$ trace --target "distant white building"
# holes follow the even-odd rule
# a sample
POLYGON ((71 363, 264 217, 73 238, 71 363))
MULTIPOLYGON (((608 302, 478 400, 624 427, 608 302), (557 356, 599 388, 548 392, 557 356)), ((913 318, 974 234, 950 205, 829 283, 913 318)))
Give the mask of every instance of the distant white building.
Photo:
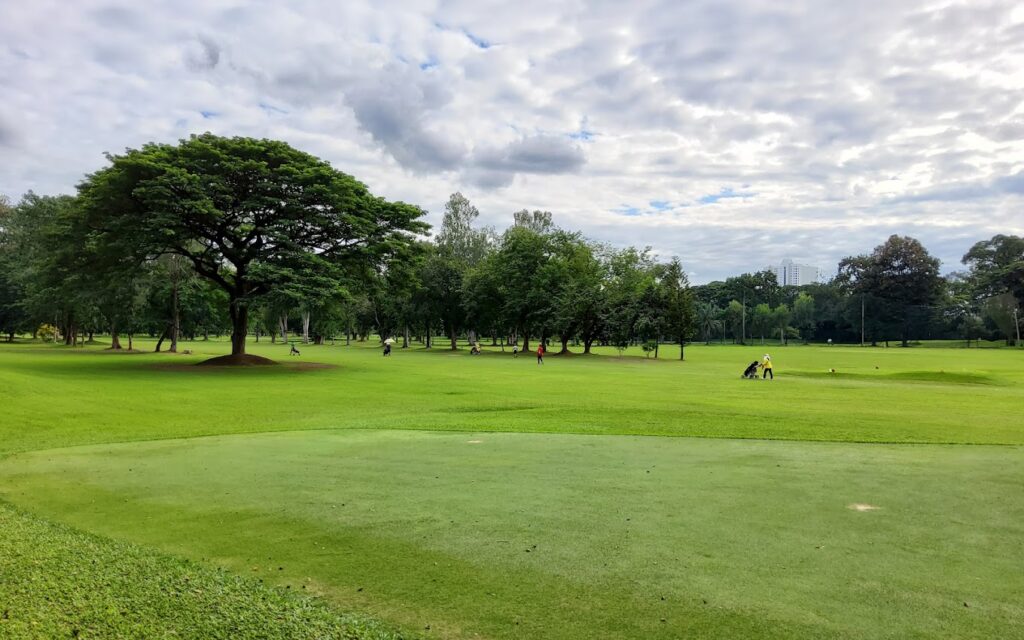
POLYGON ((783 286, 799 286, 814 283, 820 281, 821 277, 821 270, 819 267, 796 263, 790 259, 783 259, 779 265, 765 267, 767 270, 775 273, 779 284, 783 286))

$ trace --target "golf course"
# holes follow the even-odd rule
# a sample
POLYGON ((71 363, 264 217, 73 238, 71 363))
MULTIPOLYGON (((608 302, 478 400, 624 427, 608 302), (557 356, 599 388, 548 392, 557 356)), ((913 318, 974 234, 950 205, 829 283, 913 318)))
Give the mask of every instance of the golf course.
POLYGON ((593 355, 549 355, 541 367, 533 356, 486 345, 480 357, 414 344, 383 359, 378 341, 301 346, 301 356, 289 356, 287 345, 250 341, 246 352, 275 359, 277 366, 197 367, 195 363, 231 351, 228 340, 187 342, 191 354, 110 353, 100 344, 76 348, 26 341, 0 345, 0 637, 562 638, 1024 638, 1024 356, 1019 349, 937 344, 912 347, 688 345, 682 362, 676 345, 662 345, 658 359, 598 346, 593 355), (742 368, 768 351, 775 365, 775 380, 742 380, 742 368))

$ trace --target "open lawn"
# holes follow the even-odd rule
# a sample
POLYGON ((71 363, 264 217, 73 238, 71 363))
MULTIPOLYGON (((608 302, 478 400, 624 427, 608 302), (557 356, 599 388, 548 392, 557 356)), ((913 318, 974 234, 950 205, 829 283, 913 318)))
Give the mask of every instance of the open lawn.
MULTIPOLYGON (((228 370, 191 367, 206 354, 225 353, 226 343, 186 343, 197 355, 118 355, 37 345, 0 345, 0 499, 0 535, 22 539, 16 575, 68 594, 79 581, 102 593, 117 581, 84 582, 90 567, 81 565, 56 587, 52 570, 31 571, 29 558, 70 547, 51 538, 85 530, 99 557, 131 559, 128 582, 190 569, 215 585, 234 579, 234 611, 272 596, 290 625, 305 599, 282 592, 318 593, 332 610, 312 602, 314 626, 344 611, 372 617, 409 635, 462 638, 826 638, 1024 638, 1024 350, 692 346, 684 363, 669 346, 658 361, 616 355, 549 357, 541 368, 532 356, 396 349, 387 360, 371 345, 308 347, 295 359, 281 345, 250 345, 252 352, 281 359, 282 366, 228 370), (740 370, 767 349, 776 363, 775 381, 741 381, 740 370)), ((32 597, 0 574, 0 608, 12 611, 0 626, 31 637, 31 625, 13 626, 32 597)), ((337 623, 372 627, 363 635, 385 632, 357 617, 337 623)), ((157 593, 131 594, 153 605, 157 593)))

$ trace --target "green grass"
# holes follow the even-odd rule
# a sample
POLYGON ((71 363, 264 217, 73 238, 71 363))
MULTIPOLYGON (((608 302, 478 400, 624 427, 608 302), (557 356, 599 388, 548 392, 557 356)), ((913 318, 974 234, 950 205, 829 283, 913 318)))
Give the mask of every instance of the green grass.
MULTIPOLYGON (((772 346, 776 381, 741 381, 742 366, 765 352, 761 347, 689 347, 684 364, 666 347, 659 361, 633 357, 549 357, 542 368, 526 355, 397 351, 386 361, 373 346, 304 347, 301 360, 337 365, 328 369, 299 369, 283 348, 261 344, 252 351, 284 360, 280 367, 224 371, 189 367, 204 356, 113 355, 37 345, 0 346, 0 454, 0 497, 33 514, 0 511, 0 537, 26 526, 57 533, 29 535, 32 552, 77 557, 47 535, 70 537, 112 559, 161 558, 160 576, 184 566, 213 580, 240 579, 250 600, 260 578, 284 604, 339 615, 282 591, 309 593, 402 631, 431 637, 538 638, 797 638, 1024 638, 1024 423, 1024 354, 1010 349, 879 349, 772 346), (39 517, 103 536, 99 538, 38 521, 39 517), (879 507, 865 512, 849 508, 859 502, 879 507)), ((73 589, 73 583, 17 560, 24 581, 46 574, 54 589, 73 589)), ((132 596, 144 611, 170 606, 162 595, 146 591, 132 596)), ((96 599, 121 593, 100 575, 96 599)), ((193 343, 188 348, 223 354, 224 343, 193 343)), ((0 603, 11 596, 0 572, 0 603)), ((73 620, 77 609, 64 607, 59 620, 73 620)), ((244 612, 244 597, 224 606, 244 612)))
POLYGON ((254 637, 266 639, 398 640, 402 638, 373 621, 356 616, 338 614, 320 601, 265 586, 259 581, 211 568, 56 525, 0 503, 0 638, 169 638, 203 640, 254 637))

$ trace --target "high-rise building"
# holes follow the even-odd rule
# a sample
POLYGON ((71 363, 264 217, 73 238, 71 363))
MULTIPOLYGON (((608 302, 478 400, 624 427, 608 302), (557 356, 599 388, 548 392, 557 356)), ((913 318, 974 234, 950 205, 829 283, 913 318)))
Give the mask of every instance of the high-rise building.
POLYGON ((795 263, 792 259, 783 259, 779 265, 765 267, 767 271, 771 271, 775 273, 779 284, 783 286, 799 286, 813 283, 819 281, 821 277, 821 270, 819 267, 795 263))

